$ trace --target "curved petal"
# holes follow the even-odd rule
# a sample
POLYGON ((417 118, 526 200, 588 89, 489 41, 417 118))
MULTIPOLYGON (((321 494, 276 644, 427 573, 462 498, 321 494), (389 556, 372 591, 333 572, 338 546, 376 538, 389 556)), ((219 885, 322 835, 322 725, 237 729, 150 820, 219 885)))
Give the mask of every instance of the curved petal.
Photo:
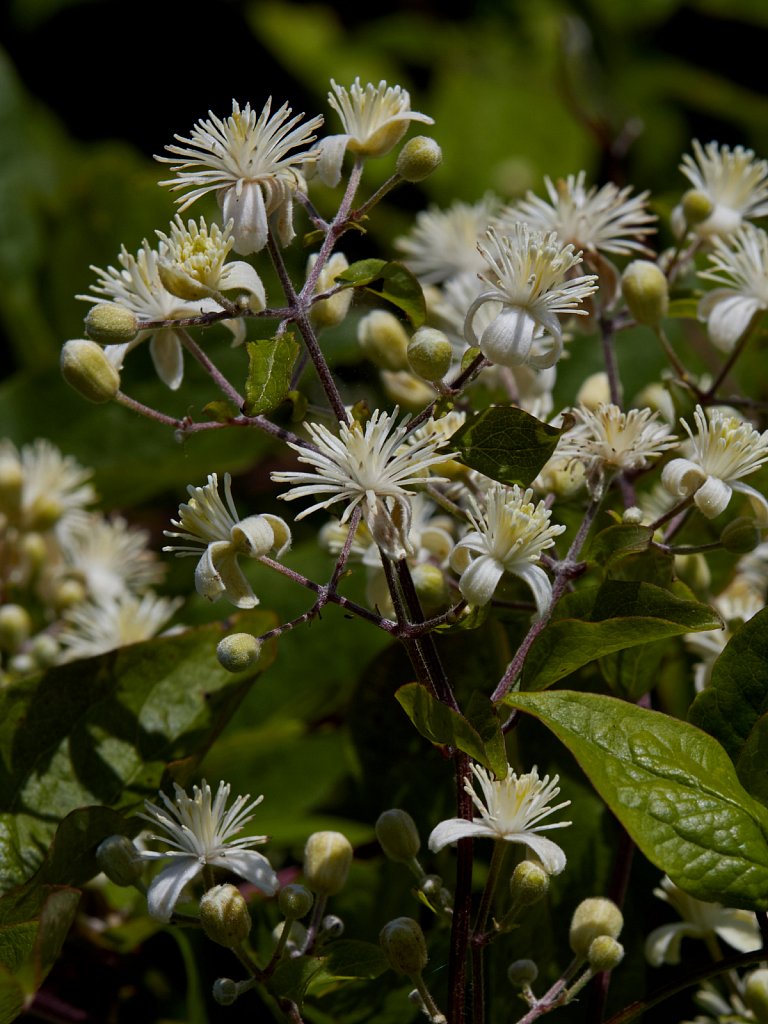
POLYGON ((559 331, 555 334, 549 334, 537 339, 527 363, 539 370, 550 369, 557 363, 562 355, 564 346, 562 335, 559 331))
POLYGON ((498 833, 490 829, 487 824, 475 821, 471 822, 461 818, 454 818, 443 821, 435 827, 430 835, 428 842, 429 849, 435 853, 450 844, 465 838, 485 837, 497 840, 501 838, 498 833))
POLYGON ((518 836, 510 835, 505 837, 506 841, 523 843, 537 856, 543 867, 549 875, 556 875, 562 872, 566 865, 566 856, 564 852, 557 844, 545 837, 531 832, 526 832, 518 836))
POLYGON ((706 517, 712 519, 719 515, 727 506, 731 498, 732 492, 731 486, 724 481, 711 475, 696 491, 694 495, 694 503, 706 517))
POLYGON ((759 930, 753 913, 746 911, 735 910, 729 912, 729 919, 726 923, 716 926, 716 932, 719 937, 734 949, 742 953, 751 952, 760 949, 761 943, 759 930))
POLYGON ((322 139, 317 145, 318 155, 316 165, 316 174, 323 183, 334 188, 340 181, 343 157, 350 139, 350 135, 330 135, 322 139))
MULTIPOLYGON (((730 352, 747 329, 753 317, 764 306, 758 299, 722 290, 716 291, 725 291, 727 295, 712 303, 709 314, 707 328, 710 339, 715 346, 725 352, 730 352)), ((699 309, 705 304, 702 300, 699 309)))
POLYGON ((491 600, 504 571, 502 564, 496 559, 489 555, 481 555, 465 569, 460 578, 459 587, 464 598, 472 605, 483 606, 491 600))
POLYGON ((266 245, 268 234, 267 217, 263 194, 259 183, 247 183, 241 190, 234 186, 226 190, 220 198, 220 203, 225 224, 230 218, 233 222, 234 250, 241 255, 247 255, 260 251, 266 245))
POLYGON ((252 265, 244 261, 232 261, 224 266, 220 279, 220 290, 236 290, 248 292, 251 297, 249 301, 249 306, 252 311, 262 311, 266 305, 266 295, 264 286, 258 273, 252 265))
POLYGON ((670 461, 664 468, 662 472, 662 484, 669 492, 678 497, 683 498, 690 496, 706 482, 707 476, 699 466, 690 460, 681 458, 677 458, 670 461))
MULTIPOLYGON (((239 567, 236 554, 229 549, 220 559, 213 555, 223 588, 224 596, 235 606, 242 609, 252 608, 259 604, 259 600, 253 592, 250 584, 239 567)), ((209 550, 214 547, 217 545, 210 545, 209 550)))
POLYGON ((220 575, 214 564, 212 548, 215 545, 229 549, 229 543, 225 541, 210 543, 203 553, 195 569, 195 588, 200 595, 212 601, 218 600, 224 591, 224 585, 220 575))
POLYGON ((252 850, 232 850, 214 858, 210 858, 208 862, 212 865, 225 868, 240 877, 250 882, 266 895, 271 896, 275 894, 279 886, 279 880, 269 861, 264 855, 252 850))
POLYGON ((752 487, 740 481, 736 481, 731 484, 732 490, 744 494, 749 499, 752 509, 757 521, 757 526, 762 529, 768 527, 768 500, 763 494, 752 487))
POLYGON ((550 606, 552 599, 552 584, 544 569, 537 565, 528 564, 512 571, 518 576, 530 587, 537 607, 537 619, 543 618, 550 606))
POLYGON ((493 362, 510 368, 526 363, 529 359, 537 323, 525 310, 517 307, 505 307, 501 314, 483 331, 479 346, 486 358, 493 362))
POLYGON ((183 377, 183 353, 176 331, 170 328, 166 328, 158 331, 153 334, 150 341, 150 352, 154 366, 161 380, 172 390, 176 390, 180 387, 183 377))
POLYGON ((273 535, 273 545, 278 559, 290 548, 292 541, 292 536, 291 531, 286 522, 281 518, 272 514, 266 513, 262 516, 269 524, 272 529, 273 535))
POLYGON ((293 224, 293 195, 290 190, 286 190, 283 199, 272 211, 269 220, 272 227, 283 247, 287 247, 296 235, 293 224))
POLYGON ((167 923, 171 918, 175 905, 179 898, 185 885, 192 881, 200 871, 202 867, 196 857, 180 857, 174 859, 172 863, 155 877, 150 884, 147 891, 147 903, 150 916, 157 920, 167 923))
POLYGON ((686 936, 693 937, 701 937, 701 930, 685 922, 675 922, 663 925, 655 929, 648 935, 645 945, 645 957, 652 966, 659 966, 663 963, 676 964, 680 962, 680 947, 682 938, 686 936))
POLYGON ((258 558, 269 553, 275 542, 273 529, 266 517, 261 515, 253 515, 242 520, 231 528, 231 538, 233 546, 237 552, 253 558, 258 558))

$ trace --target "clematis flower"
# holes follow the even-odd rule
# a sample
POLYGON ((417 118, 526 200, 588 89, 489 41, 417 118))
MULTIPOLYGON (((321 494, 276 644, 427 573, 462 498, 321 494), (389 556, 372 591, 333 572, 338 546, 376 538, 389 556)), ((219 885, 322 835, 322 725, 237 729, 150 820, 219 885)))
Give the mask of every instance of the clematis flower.
POLYGON ((485 262, 477 247, 497 211, 498 201, 490 194, 474 204, 456 201, 443 210, 433 205, 417 214, 415 224, 410 233, 395 240, 395 247, 405 255, 404 262, 423 284, 436 284, 453 279, 463 274, 471 274, 473 278, 484 269, 485 262))
POLYGON ((259 558, 274 550, 279 558, 291 545, 290 529, 282 518, 269 514, 250 516, 242 520, 238 517, 231 494, 231 479, 228 473, 224 477, 225 504, 218 493, 218 479, 216 473, 209 475, 207 485, 200 487, 188 486, 191 501, 180 506, 179 519, 171 522, 182 532, 164 531, 165 536, 190 543, 168 545, 162 550, 175 553, 180 557, 200 554, 200 547, 204 549, 195 572, 195 586, 200 595, 214 601, 223 595, 238 608, 251 608, 260 603, 238 565, 238 556, 259 558))
POLYGON ((749 423, 725 411, 711 410, 707 416, 701 406, 697 406, 694 415, 697 431, 695 435, 688 424, 680 420, 689 437, 689 457, 674 459, 665 466, 662 475, 662 483, 669 492, 679 499, 692 496, 695 504, 707 518, 715 518, 728 506, 733 490, 747 495, 764 517, 768 517, 768 500, 754 488, 741 482, 741 478, 754 472, 768 461, 768 431, 760 433, 749 423))
POLYGON ((726 240, 717 236, 713 240, 713 251, 709 256, 712 267, 699 273, 700 277, 722 285, 705 294, 699 303, 697 313, 700 320, 706 320, 708 334, 714 345, 724 352, 731 352, 750 325, 755 315, 768 309, 768 236, 763 230, 747 225, 726 240))
POLYGON ((530 773, 518 775, 510 766, 506 778, 499 780, 491 777, 485 768, 473 763, 472 772, 480 787, 484 801, 476 792, 469 778, 465 778, 465 790, 470 796, 480 815, 471 822, 462 818, 449 819, 438 824, 430 835, 428 843, 430 850, 437 852, 447 845, 461 839, 482 837, 524 845, 538 858, 546 871, 552 875, 561 873, 566 863, 565 854, 556 843, 539 834, 544 831, 570 826, 571 822, 539 823, 546 817, 570 805, 569 800, 551 807, 548 802, 559 794, 559 776, 539 778, 537 767, 533 767, 530 773))
POLYGON ((221 781, 214 798, 208 784, 204 779, 200 787, 194 786, 192 798, 176 783, 174 801, 160 791, 163 807, 145 801, 145 813, 140 815, 164 834, 150 836, 172 847, 165 851, 140 851, 143 859, 173 858, 173 863, 161 871, 149 885, 147 893, 148 910, 151 916, 160 921, 168 922, 185 886, 198 876, 206 866, 225 868, 253 884, 267 896, 274 895, 278 887, 278 879, 267 858, 251 848, 267 841, 267 836, 251 836, 234 838, 253 817, 252 810, 263 801, 263 795, 251 801, 248 795, 238 797, 227 811, 230 786, 221 781))
MULTIPOLYGON (((725 236, 736 231, 745 221, 762 217, 768 214, 768 161, 755 159, 755 152, 740 146, 733 148, 713 142, 703 146, 695 139, 692 144, 694 155, 684 154, 680 168, 695 191, 701 193, 712 204, 712 211, 705 220, 696 225, 695 232, 700 237, 725 236)), ((672 210, 672 225, 678 235, 683 235, 685 223, 681 205, 672 210)))
POLYGON ((62 572, 82 579, 90 598, 97 602, 108 602, 118 597, 125 591, 139 593, 147 587, 160 582, 164 575, 164 567, 157 562, 157 556, 148 546, 149 536, 146 531, 133 529, 121 516, 108 520, 94 514, 76 513, 65 517, 57 531, 64 562, 62 572))
POLYGON ((62 648, 58 661, 62 663, 98 655, 118 648, 150 639, 158 633, 181 605, 183 599, 160 597, 149 591, 141 596, 125 591, 107 599, 84 602, 64 612, 62 616, 63 625, 56 638, 62 648))
POLYGON ((89 480, 93 470, 84 468, 71 456, 65 455, 48 440, 40 438, 18 450, 9 439, 0 440, 0 519, 23 530, 47 530, 67 515, 82 509, 96 500, 96 493, 89 480))

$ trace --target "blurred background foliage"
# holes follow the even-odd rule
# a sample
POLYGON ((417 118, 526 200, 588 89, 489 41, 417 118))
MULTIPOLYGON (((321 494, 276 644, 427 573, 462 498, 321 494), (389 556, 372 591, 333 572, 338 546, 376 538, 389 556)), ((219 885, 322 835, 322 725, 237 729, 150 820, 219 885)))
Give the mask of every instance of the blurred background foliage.
MULTIPOLYGON (((326 102, 328 79, 397 82, 410 89, 413 108, 433 116, 445 163, 424 184, 396 191, 374 215, 358 255, 392 255, 391 242, 426 204, 478 199, 490 189, 508 199, 542 187, 542 179, 584 170, 597 184, 609 179, 652 191, 658 212, 667 212, 685 186, 676 166, 692 137, 748 146, 768 157, 768 110, 762 63, 748 56, 768 49, 768 5, 762 0, 491 0, 455 6, 424 0, 376 5, 210 0, 206 4, 135 0, 6 0, 0 13, 0 334, 7 374, 0 388, 0 434, 20 444, 44 435, 91 467, 107 507, 120 508, 159 536, 189 483, 202 483, 211 470, 241 472, 237 493, 241 509, 266 511, 270 449, 263 439, 221 430, 179 443, 164 429, 140 420, 119 406, 90 407, 61 382, 56 365, 62 341, 81 336, 85 305, 73 299, 95 279, 88 266, 113 264, 122 243, 132 252, 174 216, 172 197, 155 184, 164 175, 151 156, 210 111, 226 116, 234 98, 260 108, 268 94, 309 115, 325 111, 330 133, 338 129, 326 102)), ((354 887, 334 910, 346 917, 350 935, 384 923, 384 913, 414 913, 402 876, 381 865, 371 826, 381 809, 401 803, 426 825, 450 814, 451 786, 445 762, 412 731, 390 695, 411 673, 399 653, 383 649, 383 635, 330 609, 322 622, 282 639, 276 663, 262 676, 203 767, 212 780, 224 775, 237 790, 267 794, 259 824, 272 833, 278 862, 297 863, 304 838, 312 828, 341 828, 359 847, 354 887)), ((614 827, 562 748, 532 726, 520 757, 559 772, 586 828, 567 830, 568 871, 554 886, 553 921, 570 913, 577 896, 602 891, 610 870, 614 827)), ((178 966, 192 955, 184 942, 164 976, 156 966, 172 942, 160 935, 135 968, 120 1008, 112 1005, 106 984, 88 1008, 93 1020, 237 1020, 237 1011, 215 1009, 178 966)), ((191 365, 183 391, 173 396, 156 381, 146 351, 138 350, 127 369, 129 392, 178 416, 214 397, 191 365)), ((99 969, 138 946, 122 936, 95 949, 78 937, 50 982, 59 999, 75 998, 82 966, 99 969)), ((347 993, 330 1010, 307 1012, 308 1021, 404 1021, 410 1012, 403 992, 390 999, 391 975, 381 990, 376 1015, 347 993)), ((448 652, 463 687, 486 689, 509 655, 498 637, 483 637, 468 666, 448 652)), ((258 566, 252 578, 265 606, 287 619, 306 610, 308 595, 258 566)), ((525 939, 532 955, 564 965, 563 932, 538 916, 525 939)), ((642 950, 635 948, 616 978, 611 1001, 617 1008, 644 987, 642 950)), ((329 563, 312 541, 299 539, 289 564, 315 579, 325 578, 329 563)), ((656 871, 640 863, 629 918, 646 910, 656 871)), ((228 350, 223 332, 212 342, 237 381, 246 374, 242 350, 228 350)), ((227 612, 193 597, 182 615, 187 623, 214 618, 227 612)), ((173 563, 170 589, 190 591, 192 564, 173 563)), ((371 164, 365 180, 374 187, 392 171, 394 155, 371 164)), ((559 1016, 562 1021, 588 1019, 587 1001, 559 1016)), ((305 258, 296 242, 290 256, 298 273, 305 258)), ((449 874, 453 857, 446 852, 437 867, 449 874)), ((329 210, 335 195, 326 191, 316 201, 329 210)), ((445 976, 438 956, 430 984, 445 976)), ((342 338, 340 358, 354 360, 342 338)), ((598 366, 573 367, 579 378, 598 366)), ((214 206, 191 211, 213 217, 214 206)))

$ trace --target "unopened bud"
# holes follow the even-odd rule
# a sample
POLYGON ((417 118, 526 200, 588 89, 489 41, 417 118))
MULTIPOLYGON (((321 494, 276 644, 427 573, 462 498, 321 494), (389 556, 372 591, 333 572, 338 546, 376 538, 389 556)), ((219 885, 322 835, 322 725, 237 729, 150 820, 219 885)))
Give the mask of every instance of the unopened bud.
POLYGON ((0 649, 10 653, 16 652, 28 638, 31 632, 32 624, 30 617, 25 608, 17 604, 7 604, 0 607, 0 649))
POLYGON ((336 915, 326 915, 322 919, 318 933, 318 939, 325 941, 339 938, 344 934, 345 926, 343 920, 336 915))
POLYGON ((744 1000, 747 1006, 754 1016, 758 1024, 768 1024, 768 968, 759 968, 748 975, 745 980, 744 989, 744 1000))
MULTIPOLYGON (((353 296, 353 288, 344 288, 329 298, 313 303, 310 309, 310 320, 317 329, 336 326, 346 318, 353 296)), ((334 253, 319 274, 314 293, 320 293, 330 290, 338 283, 334 279, 349 267, 347 257, 342 253, 334 253)), ((317 254, 312 254, 308 259, 307 273, 311 272, 317 260, 317 254)))
POLYGON ((281 889, 278 898, 278 903, 280 911, 288 921, 303 918, 311 909, 314 901, 314 897, 308 888, 299 884, 288 884, 281 889))
POLYGON ((626 508, 622 514, 622 523, 630 525, 641 525, 644 518, 644 514, 641 508, 637 506, 632 506, 626 508))
POLYGON ((407 863, 417 856, 420 848, 420 837, 413 818, 406 811, 399 809, 391 809, 382 813, 376 821, 375 830, 377 838, 386 856, 391 860, 398 862, 407 863))
POLYGON ((453 357, 453 348, 447 336, 441 331, 428 327, 420 327, 413 335, 408 343, 407 350, 408 361, 411 368, 416 374, 427 381, 434 382, 442 380, 450 368, 453 357))
POLYGON ((684 220, 689 226, 694 227, 706 220, 712 214, 714 207, 713 201, 705 192, 695 189, 690 189, 683 195, 681 203, 684 220))
POLYGON ((587 959, 591 968, 596 972, 610 971, 620 963, 624 956, 624 947, 615 939, 608 935, 601 935, 594 939, 588 949, 587 959))
POLYGON ((258 662, 263 645, 261 640, 248 633, 240 632, 225 637, 218 643, 216 651, 217 660, 227 671, 235 673, 243 671, 253 666, 258 662))
POLYGON ((308 887, 315 893, 327 896, 332 896, 339 892, 346 883, 353 855, 352 846, 343 834, 333 831, 322 831, 311 834, 306 842, 304 854, 304 872, 308 887))
POLYGON ((550 884, 550 876, 541 865, 529 860, 524 860, 515 867, 510 882, 510 887, 513 898, 518 906, 529 906, 535 904, 547 894, 550 884))
POLYGON ((700 553, 674 555, 674 574, 696 592, 703 592, 709 588, 711 581, 711 573, 709 565, 704 555, 700 553))
POLYGON ((381 369, 381 382, 387 397, 403 409, 414 412, 422 409, 425 405, 434 400, 436 394, 433 388, 423 380, 408 371, 401 371, 395 372, 381 369))
POLYGON ((74 578, 65 579, 58 583, 53 590, 51 597, 53 606, 60 612, 76 606, 83 603, 86 599, 87 595, 87 591, 83 582, 74 578))
POLYGON ((607 936, 613 939, 617 938, 623 926, 623 916, 617 905, 607 898, 596 897, 583 900, 577 907, 573 916, 570 928, 569 941, 572 951, 580 958, 587 959, 592 941, 601 936, 607 936))
POLYGON ((403 370, 408 367, 407 349, 409 339, 404 327, 396 315, 384 310, 374 310, 359 321, 357 332, 358 341, 363 352, 374 364, 381 368, 394 371, 403 370))
POLYGON ((668 313, 669 294, 668 283, 663 272, 656 263, 646 260, 637 260, 630 263, 625 269, 622 276, 622 293, 630 312, 638 324, 657 326, 668 313))
POLYGON ((95 403, 105 403, 114 398, 120 386, 120 375, 101 347, 94 341, 78 339, 67 341, 63 347, 60 362, 61 372, 66 382, 88 400, 95 403))
POLYGON ((30 646, 30 653, 38 667, 43 668, 49 667, 55 663, 58 658, 60 649, 58 644, 52 636, 46 633, 42 633, 35 637, 30 646))
POLYGON ((426 944, 422 930, 416 921, 407 917, 400 917, 387 923, 380 932, 379 941, 391 968, 398 973, 413 977, 420 975, 428 961, 426 944))
POLYGON ((580 387, 576 397, 578 403, 582 404, 591 410, 595 410, 599 405, 609 403, 611 399, 609 382, 607 374, 602 370, 587 377, 580 387))
POLYGON ((25 557, 34 571, 41 568, 48 558, 48 548, 45 539, 40 533, 34 532, 30 532, 25 534, 21 540, 21 548, 25 557))
POLYGON ((443 571, 437 566, 427 562, 419 564, 413 568, 412 573, 413 584, 422 607, 427 613, 433 613, 447 606, 449 599, 449 588, 443 571))
POLYGON ((116 885, 125 887, 135 885, 141 877, 144 862, 132 841, 124 835, 113 835, 102 841, 96 849, 96 860, 102 872, 116 885))
POLYGON ((406 182, 418 182, 429 176, 442 162, 442 149, 434 139, 424 136, 416 136, 408 141, 403 147, 398 156, 396 164, 396 171, 406 182))
POLYGON ((231 1005, 235 1002, 239 995, 239 984, 230 978, 219 978, 214 983, 212 991, 212 995, 215 1002, 220 1005, 225 1006, 231 1005))
POLYGON ((248 937, 252 924, 246 901, 237 888, 233 884, 216 885, 203 895, 200 904, 200 922, 207 937, 213 941, 228 948, 236 948, 248 937))
POLYGON ((10 518, 15 519, 18 513, 21 501, 23 485, 23 473, 21 461, 11 448, 4 451, 0 450, 0 511, 10 518))
POLYGON ((91 308, 85 318, 85 333, 91 340, 100 344, 124 344, 133 340, 138 332, 138 319, 132 311, 116 303, 100 303, 91 308))
POLYGON ((720 537, 720 542, 725 550, 732 553, 741 554, 751 552, 760 544, 761 534, 754 520, 747 517, 738 517, 725 526, 720 537))
POLYGON ((536 964, 533 960, 527 959, 520 959, 511 963, 507 970, 507 976, 510 983, 517 987, 531 986, 536 980, 539 972, 536 964))

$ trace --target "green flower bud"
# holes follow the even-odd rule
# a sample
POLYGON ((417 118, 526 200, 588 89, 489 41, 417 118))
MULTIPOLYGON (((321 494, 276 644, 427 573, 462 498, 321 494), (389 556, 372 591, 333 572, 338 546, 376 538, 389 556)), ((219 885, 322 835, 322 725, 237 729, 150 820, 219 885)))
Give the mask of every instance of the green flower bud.
POLYGON ((238 948, 249 935, 252 922, 245 899, 233 884, 215 885, 203 895, 200 904, 200 922, 207 937, 213 941, 228 948, 238 948))
POLYGON ((423 609, 429 613, 436 612, 448 606, 449 598, 449 588, 443 571, 438 567, 430 563, 421 563, 412 569, 412 577, 415 589, 423 609))
POLYGON ((520 959, 511 963, 507 970, 507 976, 510 983, 517 987, 530 986, 535 982, 538 976, 538 968, 535 962, 529 959, 520 959))
POLYGON ((31 532, 25 534, 21 540, 21 549, 25 557, 34 571, 40 569, 48 558, 48 548, 44 537, 40 534, 36 532, 31 532))
POLYGON ((420 838, 416 825, 412 818, 406 811, 399 809, 391 809, 382 813, 376 821, 375 830, 377 838, 386 856, 396 862, 408 863, 416 857, 420 848, 420 838))
POLYGON ((10 653, 16 652, 28 638, 32 629, 32 624, 29 614, 20 604, 7 604, 0 607, 0 649, 10 653))
POLYGON ((304 854, 304 873, 308 887, 315 893, 326 896, 336 895, 344 886, 348 876, 353 854, 352 846, 343 834, 333 831, 322 831, 311 834, 306 843, 304 854))
POLYGON ((74 578, 70 578, 61 581, 53 590, 51 597, 52 603, 56 610, 60 612, 78 605, 84 602, 87 596, 87 591, 83 582, 74 578))
POLYGON ((623 926, 623 915, 614 902, 606 898, 596 897, 583 900, 575 910, 570 927, 569 942, 573 953, 583 959, 587 959, 592 942, 600 936, 607 936, 613 939, 617 938, 623 926))
POLYGON ((589 964, 593 971, 597 972, 610 971, 620 963, 624 956, 624 948, 615 938, 604 934, 594 939, 589 946, 587 957, 589 964))
POLYGON ((144 863, 138 851, 132 841, 124 835, 113 835, 102 841, 96 849, 96 860, 102 872, 116 885, 126 887, 134 885, 140 880, 144 863))
POLYGON ((42 633, 35 637, 30 646, 30 652, 37 666, 41 668, 46 668, 54 664, 59 654, 59 645, 51 635, 42 633))
POLYGON ((694 189, 690 189, 682 196, 682 210, 685 221, 689 226, 694 227, 707 219, 713 213, 714 205, 710 197, 705 193, 699 190, 694 189))
POLYGON ((429 327, 421 327, 413 335, 408 343, 407 350, 408 361, 412 370, 426 381, 434 382, 442 380, 450 368, 453 356, 453 349, 449 340, 443 332, 429 327))
POLYGON ((278 898, 278 903, 280 911, 288 921, 302 918, 308 914, 312 907, 314 898, 309 889, 299 884, 288 884, 281 889, 278 898))
POLYGON ((745 979, 744 992, 744 1000, 747 1006, 754 1016, 758 1024, 768 1024, 768 969, 760 968, 750 973, 745 979))
POLYGON ((753 519, 746 517, 738 517, 725 526, 721 534, 720 541, 725 550, 732 553, 741 554, 753 551, 761 541, 761 534, 753 519))
POLYGON ((114 398, 120 386, 120 375, 97 342, 86 340, 72 340, 65 343, 61 355, 60 366, 62 374, 67 383, 88 400, 95 403, 105 403, 114 398))
POLYGON ((103 345, 128 343, 134 339, 138 332, 138 319, 132 311, 116 303, 103 303, 92 306, 85 318, 85 334, 93 341, 103 345))
POLYGON ((253 635, 244 632, 240 632, 224 637, 217 645, 216 654, 218 661, 227 671, 235 673, 243 671, 253 666, 258 662, 263 645, 262 641, 253 635))
POLYGON ((429 176, 442 162, 442 149, 434 139, 424 136, 416 136, 407 142, 399 153, 396 164, 396 172, 407 182, 418 182, 429 176))
POLYGON ((547 894, 550 884, 550 876, 539 863, 528 860, 524 860, 515 867, 510 882, 510 888, 515 903, 519 906, 529 906, 535 904, 547 894))
POLYGON ((394 314, 384 310, 374 310, 360 320, 357 330, 357 338, 363 353, 378 367, 394 371, 407 369, 408 364, 407 351, 409 338, 403 326, 394 314))
POLYGON ((622 294, 631 314, 640 325, 657 326, 667 314, 669 299, 668 282, 663 272, 655 263, 645 260, 637 260, 630 263, 625 269, 622 276, 622 294))
POLYGON ((413 977, 420 975, 428 961, 426 944, 422 930, 416 921, 408 917, 400 917, 387 923, 379 934, 379 941, 391 968, 398 973, 413 977))
POLYGON ((239 995, 239 985, 234 980, 227 978, 218 978, 213 985, 212 994, 213 998, 216 1003, 223 1006, 231 1005, 235 1002, 239 995))

